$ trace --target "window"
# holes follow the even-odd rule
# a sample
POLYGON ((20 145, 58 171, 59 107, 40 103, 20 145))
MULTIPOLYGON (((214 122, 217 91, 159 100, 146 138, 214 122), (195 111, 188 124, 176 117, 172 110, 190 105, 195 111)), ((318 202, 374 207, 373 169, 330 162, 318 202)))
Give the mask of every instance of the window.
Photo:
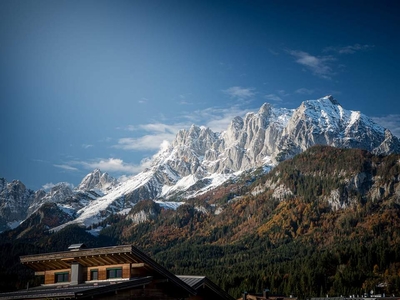
POLYGON ((98 280, 98 270, 96 269, 94 269, 90 271, 90 280, 98 280))
POLYGON ((118 278, 122 278, 122 268, 111 268, 107 269, 107 279, 118 278))
POLYGON ((61 282, 68 282, 69 280, 69 273, 67 272, 63 272, 61 273, 55 273, 55 281, 56 283, 61 282))

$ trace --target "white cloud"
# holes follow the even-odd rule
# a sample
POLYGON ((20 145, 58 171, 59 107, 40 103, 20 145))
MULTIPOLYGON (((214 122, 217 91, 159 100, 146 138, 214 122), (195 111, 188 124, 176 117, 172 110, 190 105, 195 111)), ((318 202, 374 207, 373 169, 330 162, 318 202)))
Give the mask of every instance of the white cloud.
POLYGON ((310 95, 314 93, 314 90, 305 88, 300 88, 301 89, 297 89, 295 92, 295 93, 305 95, 310 95))
POLYGON ((179 116, 186 121, 181 121, 174 124, 154 123, 135 125, 131 125, 126 128, 127 130, 139 133, 143 132, 143 135, 139 137, 127 137, 119 139, 117 144, 112 147, 125 150, 150 151, 156 151, 160 149, 160 145, 165 141, 172 142, 179 130, 190 128, 191 124, 208 127, 215 132, 226 130, 232 119, 236 116, 243 116, 251 110, 242 110, 239 105, 234 105, 228 108, 221 108, 213 107, 195 111, 185 115, 179 116))
POLYGON ((189 102, 185 100, 182 100, 178 102, 180 103, 178 104, 183 105, 192 105, 193 103, 194 102, 189 102))
POLYGON ((215 132, 220 132, 226 130, 232 120, 236 116, 244 116, 248 112, 255 110, 243 109, 238 105, 234 105, 227 108, 222 108, 214 107, 201 110, 198 110, 191 114, 184 117, 189 120, 190 120, 191 124, 194 123, 198 125, 202 125, 208 127, 215 132))
POLYGON ((336 59, 331 56, 325 56, 319 57, 311 55, 306 52, 300 51, 296 51, 292 50, 287 52, 291 55, 295 57, 298 64, 302 65, 312 72, 316 76, 327 79, 330 79, 334 73, 332 69, 328 63, 336 59))
POLYGON ((78 171, 78 169, 69 165, 61 164, 62 165, 57 164, 53 164, 54 167, 55 165, 55 167, 63 169, 67 171, 78 171))
POLYGON ((135 126, 131 125, 128 128, 128 130, 133 131, 143 131, 149 133, 137 138, 128 137, 119 139, 118 144, 113 147, 126 150, 158 150, 163 141, 172 141, 175 137, 176 133, 181 129, 190 126, 190 124, 179 123, 171 125, 160 123, 151 123, 147 124, 143 124, 135 126))
POLYGON ((264 96, 267 100, 268 100, 279 102, 283 100, 278 96, 275 94, 268 94, 264 96))
POLYGON ((104 138, 99 140, 99 142, 104 143, 108 143, 112 141, 114 139, 110 137, 106 137, 104 138))
POLYGON ((285 97, 290 96, 290 93, 288 93, 284 90, 278 90, 277 92, 281 97, 285 97))
POLYGON ((188 96, 190 97, 191 93, 187 93, 189 94, 183 94, 179 95, 179 97, 178 104, 183 105, 191 105, 194 103, 187 100, 188 96))
MULTIPOLYGON (((119 139, 117 144, 112 147, 126 150, 150 151, 155 153, 168 147, 175 137, 177 132, 182 129, 188 129, 193 124, 202 125, 210 128, 215 132, 220 132, 226 130, 234 116, 239 116, 243 117, 246 113, 255 110, 243 109, 239 104, 226 108, 213 107, 195 111, 189 114, 177 116, 181 121, 171 124, 165 124, 160 122, 135 125, 131 125, 125 128, 135 134, 143 134, 142 136, 136 137, 128 137, 119 139)), ((105 172, 125 174, 118 180, 123 181, 151 166, 152 158, 143 159, 139 164, 133 164, 125 162, 121 159, 113 157, 108 158, 100 158, 96 160, 88 161, 72 161, 65 164, 53 165, 64 170, 77 171, 79 166, 89 170, 100 169, 105 172)), ((51 184, 47 184, 46 187, 51 188, 51 184)))
MULTIPOLYGON (((43 189, 47 191, 58 185, 59 184, 54 184, 51 182, 49 183, 47 183, 42 186, 43 189)), ((70 183, 64 182, 61 184, 69 186, 72 190, 74 187, 74 185, 70 183)))
POLYGON ((182 124, 178 123, 178 124, 171 125, 160 123, 148 123, 150 124, 145 124, 139 125, 139 128, 144 130, 149 131, 164 133, 174 133, 178 132, 181 127, 182 124))
POLYGON ((247 99, 252 97, 255 95, 254 88, 243 88, 239 86, 234 86, 224 90, 223 91, 223 92, 231 97, 236 99, 241 100, 247 99))
POLYGON ((87 149, 93 147, 93 145, 89 144, 82 144, 82 148, 87 149))
POLYGON ((353 54, 359 51, 364 51, 369 50, 375 46, 373 45, 367 45, 353 44, 355 45, 351 45, 342 47, 328 47, 323 50, 323 52, 336 52, 340 54, 353 54))
POLYGON ((110 158, 106 159, 101 159, 97 161, 89 162, 74 162, 81 165, 85 168, 91 170, 95 169, 99 169, 106 172, 122 172, 126 173, 135 174, 143 170, 146 166, 141 164, 139 165, 130 164, 126 163, 121 159, 115 158, 110 158))
POLYGON ((120 182, 122 183, 126 181, 127 181, 133 177, 131 176, 125 175, 121 175, 123 176, 119 176, 117 179, 119 183, 120 182))
POLYGON ((148 102, 148 99, 143 97, 144 98, 142 98, 139 100, 138 101, 139 104, 143 104, 148 102))
POLYGON ((389 115, 381 117, 372 117, 372 118, 375 122, 388 129, 392 132, 395 136, 400 137, 400 115, 398 114, 393 114, 389 115))
POLYGON ((208 127, 215 132, 220 132, 225 131, 228 127, 233 118, 226 116, 224 117, 219 118, 221 119, 212 120, 207 123, 207 127, 208 127))
POLYGON ((55 186, 55 183, 54 185, 51 181, 51 183, 47 183, 42 186, 43 189, 45 190, 49 190, 55 186))
POLYGON ((172 145, 166 140, 164 140, 160 145, 160 151, 164 151, 169 149, 168 148, 172 145))
POLYGON ((160 146, 163 141, 172 141, 175 137, 176 134, 172 133, 155 133, 153 134, 145 135, 141 137, 137 138, 123 138, 119 139, 118 144, 113 147, 128 150, 159 150, 160 146))
POLYGON ((212 107, 188 113, 185 115, 176 116, 181 120, 173 124, 165 124, 161 122, 136 125, 131 125, 125 128, 128 130, 142 135, 138 137, 127 137, 119 139, 117 144, 112 147, 125 150, 150 151, 157 151, 164 142, 172 142, 180 129, 189 129, 192 124, 208 127, 215 132, 220 132, 226 130, 234 116, 244 116, 246 113, 255 110, 244 109, 240 108, 242 103, 225 108, 212 107))

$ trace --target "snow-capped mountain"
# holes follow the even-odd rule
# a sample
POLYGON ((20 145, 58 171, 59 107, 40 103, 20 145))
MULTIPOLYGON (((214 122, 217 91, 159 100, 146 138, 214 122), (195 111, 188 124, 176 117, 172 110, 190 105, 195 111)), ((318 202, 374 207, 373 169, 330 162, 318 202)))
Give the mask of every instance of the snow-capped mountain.
POLYGON ((345 110, 331 95, 320 99, 305 101, 296 109, 275 108, 266 102, 256 113, 248 113, 243 117, 234 117, 226 131, 217 133, 208 128, 192 125, 188 130, 184 129, 180 130, 172 143, 163 145, 159 152, 153 156, 151 167, 120 184, 99 170, 94 171, 86 176, 74 191, 63 188, 67 200, 58 201, 57 197, 47 194, 40 198, 42 202, 35 200, 31 212, 40 203, 49 202, 42 199, 51 199, 73 216, 73 220, 54 229, 56 230, 73 223, 89 226, 100 221, 112 213, 126 212, 138 202, 145 199, 172 200, 183 200, 198 195, 213 188, 245 171, 260 167, 271 168, 283 160, 290 158, 316 144, 348 148, 360 148, 379 154, 400 153, 400 142, 390 131, 375 123, 371 119, 357 111, 345 110))
POLYGON ((26 212, 30 205, 35 199, 35 192, 26 188, 24 184, 18 180, 15 180, 9 183, 4 178, 0 178, 0 231, 10 228, 16 227, 19 223, 19 221, 26 218, 26 212))
POLYGON ((118 181, 106 173, 103 173, 97 169, 84 177, 84 178, 77 188, 73 188, 71 184, 64 182, 56 184, 47 191, 41 189, 36 192, 26 188, 22 182, 15 180, 9 183, 3 178, 0 178, 0 232, 7 229, 16 227, 24 220, 34 213, 46 203, 51 203, 56 204, 59 209, 68 214, 73 218, 77 217, 75 212, 84 207, 91 202, 107 193, 111 189, 118 184, 118 181))
POLYGON ((331 96, 327 96, 318 100, 311 100, 303 102, 294 112, 286 126, 282 132, 278 147, 279 151, 276 157, 279 160, 283 160, 303 151, 315 144, 328 145, 344 148, 358 148, 367 150, 377 154, 382 154, 397 153, 400 151, 398 138, 392 135, 390 131, 375 123, 371 119, 357 111, 351 111, 343 109, 341 105, 331 96))
POLYGON ((107 173, 102 173, 99 169, 95 169, 94 171, 85 176, 77 188, 77 190, 82 191, 99 191, 102 193, 104 193, 108 191, 117 185, 118 181, 112 177, 107 173))

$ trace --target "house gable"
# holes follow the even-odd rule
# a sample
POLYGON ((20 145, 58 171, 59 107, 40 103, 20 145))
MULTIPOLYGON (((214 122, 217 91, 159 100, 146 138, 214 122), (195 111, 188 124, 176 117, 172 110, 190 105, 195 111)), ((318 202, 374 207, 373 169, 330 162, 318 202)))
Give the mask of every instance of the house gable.
POLYGON ((0 299, 81 299, 92 298, 108 300, 109 299, 183 299, 192 300, 211 299, 232 300, 232 298, 204 276, 194 276, 192 280, 177 277, 139 250, 131 245, 124 245, 89 249, 80 244, 70 245, 69 251, 20 256, 21 263, 34 270, 36 275, 44 276, 44 282, 42 286, 16 292, 0 294, 0 299))

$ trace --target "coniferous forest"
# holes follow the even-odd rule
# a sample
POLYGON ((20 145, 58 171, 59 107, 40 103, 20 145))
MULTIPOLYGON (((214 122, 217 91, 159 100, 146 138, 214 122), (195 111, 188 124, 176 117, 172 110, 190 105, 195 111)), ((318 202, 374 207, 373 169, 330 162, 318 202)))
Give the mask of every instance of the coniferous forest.
MULTIPOLYGON (((94 236, 76 225, 67 227, 58 232, 49 232, 44 221, 37 216, 32 216, 27 225, 1 234, 0 257, 0 287, 2 291, 38 284, 32 273, 18 262, 20 255, 42 252, 63 251, 71 244, 79 242, 91 247, 119 244, 132 244, 139 248, 175 274, 206 275, 236 298, 244 291, 260 292, 267 287, 274 294, 294 295, 302 299, 314 296, 360 295, 371 292, 400 295, 400 155, 377 156, 362 150, 316 146, 295 157, 282 163, 265 175, 261 169, 243 175, 239 181, 226 182, 223 186, 186 202, 175 210, 164 209, 150 199, 137 204, 128 215, 114 215, 93 227, 102 228, 99 236, 94 236), (147 220, 138 222, 134 216, 139 213, 145 213, 147 220)), ((46 210, 58 209, 50 204, 41 213, 45 215, 46 210)))

